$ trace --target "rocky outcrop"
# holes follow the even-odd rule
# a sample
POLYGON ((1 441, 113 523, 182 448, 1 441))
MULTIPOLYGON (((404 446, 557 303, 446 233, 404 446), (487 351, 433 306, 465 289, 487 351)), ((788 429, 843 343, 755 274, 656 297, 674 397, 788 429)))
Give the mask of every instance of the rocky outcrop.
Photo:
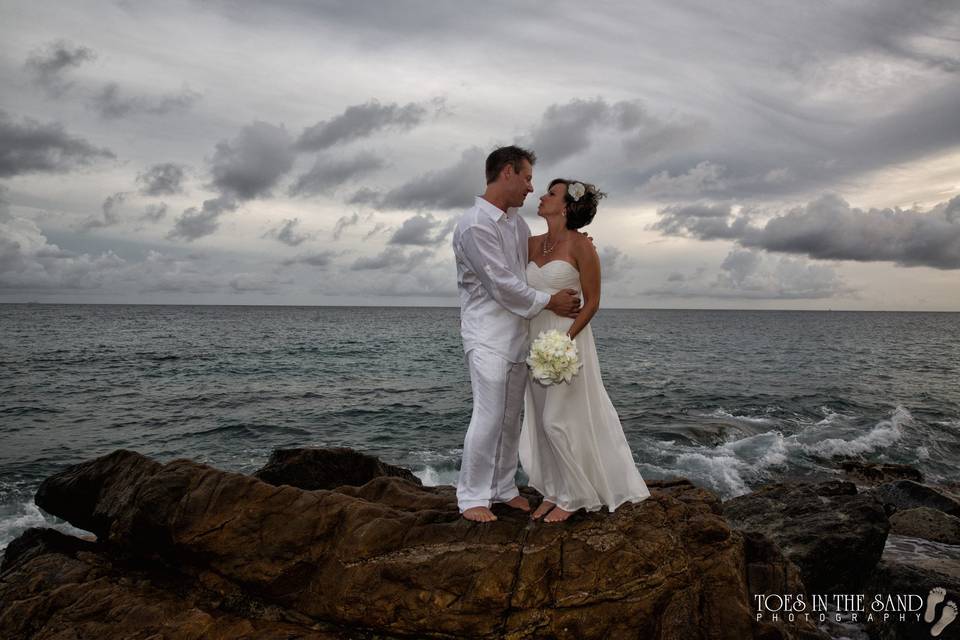
MULTIPOLYGON (((910 480, 896 480, 879 485, 868 492, 883 503, 890 516, 891 530, 881 559, 870 576, 865 592, 870 599, 876 594, 901 593, 919 594, 925 600, 934 589, 943 589, 942 604, 949 601, 960 602, 960 518, 956 517, 960 509, 960 500, 950 486, 934 486, 910 480)), ((876 621, 867 626, 873 637, 894 639, 905 638, 930 638, 932 624, 923 620, 909 620, 903 621, 876 621)), ((954 622, 940 638, 960 638, 960 629, 954 622)), ((936 610, 934 619, 939 619, 941 612, 936 610)))
MULTIPOLYGON (((875 567, 864 591, 867 600, 872 601, 876 594, 918 594, 923 600, 923 608, 919 613, 925 613, 927 597, 933 589, 944 589, 944 595, 940 609, 935 611, 935 619, 939 619, 943 604, 949 601, 960 603, 960 547, 930 541, 918 538, 890 534, 880 562, 875 567)), ((932 625, 922 619, 918 621, 914 616, 907 616, 905 621, 901 621, 895 617, 885 621, 879 618, 866 626, 873 637, 889 640, 898 640, 902 638, 930 638, 932 625)), ((939 636, 941 640, 960 638, 960 628, 955 621, 939 636)))
POLYGON ((870 495, 860 494, 852 483, 843 481, 829 481, 820 483, 772 484, 764 486, 750 494, 731 499, 723 503, 723 514, 733 526, 746 532, 762 533, 775 542, 783 551, 784 555, 798 566, 808 593, 854 592, 863 585, 869 573, 880 559, 889 529, 889 523, 882 505, 870 495))
POLYGON ((768 594, 799 594, 805 591, 801 573, 797 565, 785 557, 780 547, 766 535, 756 531, 743 531, 748 588, 752 599, 755 595, 768 594))
POLYGON ((895 512, 890 517, 891 533, 903 536, 916 537, 952 545, 960 545, 960 519, 938 510, 927 507, 919 507, 895 512))
POLYGON ((377 475, 356 487, 342 484, 333 490, 303 490, 284 482, 281 486, 185 460, 161 464, 131 451, 119 451, 47 478, 35 497, 40 507, 98 535, 94 544, 47 531, 31 531, 10 545, 0 580, 0 637, 70 637, 271 638, 275 637, 600 638, 822 638, 809 624, 754 623, 748 593, 755 588, 796 587, 795 571, 762 536, 745 537, 726 524, 718 496, 683 480, 647 483, 653 495, 642 503, 625 505, 612 514, 578 514, 562 525, 531 523, 525 515, 499 505, 500 520, 483 525, 461 519, 452 487, 424 487, 395 475, 377 475))
POLYGON ((920 507, 927 507, 938 510, 956 517, 960 517, 960 501, 950 496, 946 492, 934 487, 909 480, 900 480, 883 484, 871 489, 868 493, 884 504, 890 513, 920 507))
POLYGON ((861 487, 870 487, 889 482, 903 479, 918 482, 923 482, 922 473, 914 467, 906 464, 890 463, 871 463, 858 459, 840 460, 840 467, 848 479, 861 487))
POLYGON ((201 572, 191 577, 159 562, 144 563, 107 550, 103 545, 86 542, 50 529, 29 529, 7 549, 0 585, 0 638, 23 640, 166 638, 181 640, 285 640, 291 638, 310 640, 331 640, 351 637, 334 630, 325 631, 321 625, 247 596, 211 572, 201 572))
POLYGON ((307 490, 332 489, 342 486, 360 486, 377 477, 398 477, 418 485, 423 483, 407 469, 382 462, 376 457, 347 448, 318 449, 314 448, 275 449, 265 466, 253 474, 259 479, 274 485, 288 485, 307 490))

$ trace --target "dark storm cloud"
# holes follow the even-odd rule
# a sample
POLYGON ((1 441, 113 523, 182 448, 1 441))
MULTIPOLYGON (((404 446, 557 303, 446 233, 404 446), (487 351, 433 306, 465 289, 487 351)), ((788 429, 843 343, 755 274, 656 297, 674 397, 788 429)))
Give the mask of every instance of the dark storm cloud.
POLYGON ((120 212, 120 208, 126 199, 128 194, 124 192, 118 192, 107 197, 104 201, 101 207, 102 213, 102 217, 90 217, 80 224, 80 230, 87 230, 112 226, 121 223, 120 212))
POLYGON ((6 222, 11 220, 12 216, 10 212, 9 202, 8 198, 9 190, 6 186, 0 184, 0 222, 6 222))
POLYGON ((731 299, 819 299, 855 295, 856 291, 847 285, 831 266, 820 264, 812 264, 803 259, 784 256, 775 256, 752 250, 735 248, 729 252, 712 279, 707 276, 707 271, 701 268, 689 276, 676 272, 671 273, 661 287, 646 290, 643 294, 661 297, 731 299))
POLYGON ((910 161, 960 144, 960 83, 954 82, 941 88, 916 95, 910 103, 888 115, 873 119, 865 126, 847 135, 839 135, 825 141, 829 149, 839 154, 849 147, 856 155, 849 161, 855 169, 868 169, 881 164, 910 161))
POLYGON ((892 57, 911 60, 921 65, 951 73, 960 72, 960 56, 955 44, 958 39, 944 37, 939 33, 945 28, 956 36, 956 4, 943 1, 929 1, 918 3, 905 2, 889 4, 869 25, 870 29, 865 36, 868 43, 892 57), (915 37, 917 33, 925 34, 926 38, 915 37), (937 50, 936 44, 947 45, 937 50))
POLYGON ((220 196, 205 201, 200 209, 192 207, 184 211, 177 220, 174 227, 167 235, 167 239, 181 239, 189 241, 211 234, 218 228, 220 215, 236 210, 241 202, 258 197, 267 197, 282 177, 292 168, 296 156, 290 137, 285 128, 260 121, 256 121, 244 127, 234 140, 219 142, 209 163, 212 176, 211 187, 220 192, 220 196))
POLYGON ((627 274, 630 261, 626 254, 614 246, 604 246, 599 252, 601 267, 602 278, 606 281, 616 280, 627 274))
POLYGON ((168 195, 174 195, 182 192, 182 187, 186 174, 185 167, 179 164, 169 162, 154 164, 145 172, 138 175, 136 180, 141 186, 140 193, 151 196, 168 195))
POLYGON ((735 213, 725 205, 706 206, 668 207, 659 211, 660 220, 651 227, 667 234, 691 237, 703 240, 732 239, 746 247, 762 248, 768 251, 806 255, 813 259, 892 262, 901 266, 926 266, 941 269, 960 269, 960 196, 925 211, 894 208, 865 210, 852 207, 837 195, 825 195, 805 205, 771 217, 761 226, 750 223, 751 214, 735 213))
POLYGON ((348 227, 357 225, 360 220, 360 215, 356 212, 349 216, 341 216, 336 222, 333 231, 333 240, 339 240, 344 230, 348 227))
POLYGON ((118 83, 109 83, 93 97, 91 104, 103 119, 117 119, 139 114, 162 115, 188 109, 201 98, 200 94, 183 87, 179 93, 156 96, 134 96, 122 95, 118 83))
POLYGON ((140 219, 150 222, 158 222, 166 216, 169 207, 164 203, 150 204, 146 206, 140 219))
POLYGON ((66 40, 61 39, 47 44, 45 47, 33 51, 26 60, 25 67, 35 83, 43 88, 51 97, 57 97, 63 94, 72 85, 64 77, 68 71, 96 58, 96 53, 88 47, 73 44, 66 40))
POLYGON ((352 2, 348 0, 327 0, 323 2, 304 2, 300 0, 280 0, 268 6, 252 0, 204 0, 204 6, 214 8, 233 20, 261 27, 266 24, 294 24, 300 27, 307 24, 312 31, 324 30, 328 37, 345 36, 355 39, 369 49, 453 39, 460 45, 466 40, 477 40, 489 49, 491 41, 499 43, 501 49, 523 50, 519 38, 530 38, 529 25, 544 21, 545 13, 541 6, 489 0, 483 3, 448 3, 429 0, 412 0, 405 2, 352 2), (469 25, 469 33, 465 32, 465 25, 469 25))
POLYGON ((376 256, 358 258, 349 268, 354 271, 389 269, 393 273, 406 273, 423 264, 433 255, 433 251, 429 249, 417 250, 406 254, 402 248, 395 246, 389 246, 376 256))
MULTIPOLYGON (((355 212, 348 216, 341 216, 335 223, 332 234, 334 240, 339 240, 342 236, 343 232, 349 227, 357 226, 362 222, 369 222, 373 217, 372 213, 362 214, 355 212)), ((382 223, 377 226, 382 228, 382 223)), ((370 234, 364 237, 365 240, 370 234)))
POLYGON ((297 142, 297 148, 303 151, 316 151, 326 149, 335 145, 370 136, 378 131, 391 130, 409 130, 422 123, 428 114, 427 108, 421 104, 411 103, 401 106, 395 103, 383 104, 376 100, 372 100, 364 104, 350 106, 341 114, 326 121, 322 121, 304 130, 297 142))
POLYGON ((487 153, 477 147, 471 147, 463 152, 459 161, 453 165, 442 169, 428 172, 402 185, 387 192, 375 206, 382 209, 456 209, 468 207, 474 202, 474 197, 484 191, 484 165, 487 153))
POLYGON ((900 99, 896 109, 873 108, 864 113, 858 104, 839 105, 829 112, 817 104, 792 101, 788 98, 750 94, 744 99, 755 108, 749 120, 739 126, 722 128, 716 123, 702 130, 714 132, 695 145, 673 145, 666 151, 653 155, 654 164, 642 159, 618 175, 617 186, 656 200, 696 199, 704 197, 759 198, 809 192, 898 163, 913 162, 956 147, 960 142, 960 85, 954 84, 921 91, 900 99))
POLYGON ((279 292, 281 286, 291 284, 293 281, 289 279, 279 279, 271 275, 266 275, 259 273, 242 273, 230 278, 228 283, 229 291, 240 294, 254 292, 269 294, 274 294, 279 292))
POLYGON ((295 157, 291 139, 285 128, 260 121, 256 121, 242 129, 239 135, 232 141, 222 141, 216 145, 216 150, 211 160, 212 186, 224 195, 241 200, 247 200, 262 196, 268 196, 280 178, 292 168, 295 157))
POLYGON ((238 206, 237 200, 224 196, 206 200, 200 209, 193 207, 186 209, 177 220, 173 229, 167 234, 167 238, 173 240, 180 239, 188 242, 213 233, 218 228, 220 216, 227 212, 234 211, 238 206))
POLYGON ((266 232, 263 237, 271 237, 289 246, 297 246, 310 239, 312 235, 307 233, 303 233, 298 229, 300 222, 299 218, 284 219, 280 224, 266 232))
POLYGON ((665 119, 652 114, 637 100, 611 103, 600 97, 588 99, 574 99, 567 103, 549 106, 527 136, 520 137, 519 142, 535 151, 539 162, 547 166, 584 153, 599 140, 608 146, 608 156, 612 145, 632 161, 641 158, 651 161, 665 154, 676 153, 701 139, 710 127, 702 119, 674 116, 665 119))
POLYGON ((768 221, 764 227, 748 234, 741 241, 744 245, 764 248, 771 251, 805 254, 813 258, 864 261, 890 261, 902 266, 926 266, 942 269, 960 269, 960 195, 927 211, 907 211, 896 208, 862 210, 852 207, 841 198, 828 195, 768 221))
POLYGON ((439 244, 452 229, 449 222, 445 225, 431 214, 417 214, 403 222, 390 238, 389 243, 396 245, 414 245, 425 246, 439 244))
POLYGON ((21 124, 14 122, 5 111, 0 110, 0 177, 7 177, 38 172, 47 172, 51 173, 66 172, 81 166, 89 165, 99 160, 116 158, 114 153, 108 149, 95 147, 84 139, 69 135, 59 123, 43 124, 26 117, 21 124))
POLYGON ((555 104, 548 107, 530 135, 528 143, 544 164, 552 164, 588 149, 596 129, 605 128, 622 133, 634 132, 642 128, 658 129, 662 126, 659 121, 648 114, 639 103, 623 101, 611 104, 600 98, 587 99, 575 99, 566 104, 555 104))
POLYGON ((609 107, 602 99, 593 100, 574 100, 565 105, 552 105, 546 109, 541 121, 534 129, 531 135, 530 145, 537 154, 539 160, 545 164, 550 164, 582 151, 589 146, 591 129, 609 118, 609 107))
POLYGON ((368 232, 364 234, 363 239, 367 240, 371 238, 377 234, 386 230, 388 226, 384 223, 378 221, 368 232))
POLYGON ((342 47, 360 53, 372 47, 392 50, 407 46, 418 38, 430 38, 440 55, 462 49, 481 57, 486 50, 513 50, 527 68, 546 73, 578 100, 550 105, 520 140, 536 150, 544 166, 598 151, 609 161, 596 180, 619 194, 632 194, 654 176, 658 177, 642 197, 675 202, 682 188, 694 198, 713 194, 741 198, 803 194, 835 187, 837 181, 953 147, 960 141, 960 103, 956 79, 958 29, 955 3, 891 0, 809 8, 801 4, 761 3, 754 13, 700 1, 656 6, 620 4, 590 18, 590 29, 583 30, 580 5, 564 2, 552 3, 550 12, 496 2, 466 9, 405 3, 400 6, 336 2, 311 5, 293 0, 268 9, 247 2, 243 11, 232 10, 233 4, 213 3, 234 21, 294 22, 328 30, 342 47), (623 100, 597 97, 606 91, 598 69, 611 71, 610 92, 639 98, 623 100), (705 162, 720 178, 697 181, 696 167, 705 162), (579 41, 584 47, 568 52, 550 44, 579 41), (628 57, 616 43, 626 38, 637 45, 628 57), (458 26, 470 22, 474 38, 464 42, 458 26), (490 21, 481 16, 507 12, 514 19, 490 21), (530 30, 526 18, 543 27, 530 30))
POLYGON ((642 193, 655 197, 673 198, 684 197, 696 198, 703 196, 723 193, 729 186, 724 176, 726 168, 708 161, 703 161, 685 172, 672 175, 667 169, 655 174, 648 179, 643 188, 642 193))
POLYGON ((381 194, 377 191, 366 187, 362 187, 347 198, 346 202, 347 204, 370 205, 375 205, 381 200, 381 194))
POLYGON ((351 158, 341 160, 321 157, 317 158, 312 168, 307 172, 299 176, 291 186, 289 192, 291 196, 302 195, 307 196, 327 193, 346 182, 371 173, 386 166, 386 161, 369 152, 361 152, 351 158))
POLYGON ((679 205, 669 206, 659 211, 660 219, 649 228, 660 231, 668 235, 689 235, 702 239, 735 239, 740 237, 748 221, 742 218, 738 218, 730 222, 732 208, 729 204, 707 204, 697 203, 689 205, 679 205))
POLYGON ((324 268, 330 265, 336 255, 333 251, 325 251, 316 253, 303 255, 293 258, 284 260, 281 264, 288 266, 301 264, 316 267, 324 268))

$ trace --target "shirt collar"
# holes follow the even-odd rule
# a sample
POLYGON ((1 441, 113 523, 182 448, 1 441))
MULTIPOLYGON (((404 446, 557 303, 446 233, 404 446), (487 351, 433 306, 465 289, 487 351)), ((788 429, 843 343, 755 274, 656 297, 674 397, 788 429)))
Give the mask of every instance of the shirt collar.
POLYGON ((498 221, 504 217, 509 221, 513 220, 520 208, 514 207, 508 208, 506 212, 503 211, 485 199, 481 196, 476 196, 475 201, 476 206, 490 216, 494 221, 498 221))

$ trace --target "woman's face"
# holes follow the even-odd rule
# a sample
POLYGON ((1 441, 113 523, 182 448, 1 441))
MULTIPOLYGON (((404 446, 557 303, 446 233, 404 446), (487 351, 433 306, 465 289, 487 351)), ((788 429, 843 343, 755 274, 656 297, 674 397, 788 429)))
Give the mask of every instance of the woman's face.
POLYGON ((540 203, 538 209, 538 214, 542 217, 547 218, 563 214, 566 205, 565 198, 568 186, 563 183, 555 183, 544 195, 540 197, 540 203))

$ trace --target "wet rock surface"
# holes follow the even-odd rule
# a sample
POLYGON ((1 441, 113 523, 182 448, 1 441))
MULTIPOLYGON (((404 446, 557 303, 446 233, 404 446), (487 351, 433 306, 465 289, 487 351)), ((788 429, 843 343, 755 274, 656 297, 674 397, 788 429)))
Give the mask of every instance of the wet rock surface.
POLYGON ((413 473, 404 468, 385 463, 373 456, 347 448, 317 449, 313 448, 275 449, 265 466, 252 475, 273 485, 288 485, 307 490, 332 489, 342 486, 360 486, 377 477, 398 477, 419 485, 423 484, 413 473))
POLYGON ((885 505, 889 513, 920 507, 926 507, 938 510, 955 517, 960 517, 960 500, 955 498, 946 491, 937 487, 909 480, 900 480, 882 484, 872 489, 867 492, 885 505))
MULTIPOLYGON (((8 547, 0 577, 0 637, 71 638, 362 638, 366 637, 579 638, 822 638, 810 624, 755 622, 750 593, 771 589, 800 589, 799 572, 769 536, 737 532, 723 516, 724 506, 716 495, 683 479, 648 483, 652 497, 610 513, 577 514, 561 526, 530 522, 527 515, 500 505, 495 510, 501 519, 484 525, 461 519, 452 487, 427 487, 376 467, 333 489, 303 489, 281 480, 279 485, 183 459, 161 464, 134 452, 121 450, 52 475, 41 485, 35 500, 46 510, 96 534, 94 543, 49 530, 30 530, 8 547)), ((292 457, 307 467, 323 457, 309 452, 292 457)), ((324 472, 300 469, 311 482, 324 472)))
POLYGON ((840 467, 843 471, 846 478, 861 487, 870 487, 902 479, 918 482, 923 482, 922 473, 916 468, 906 464, 890 463, 871 463, 856 459, 840 460, 840 467))
POLYGON ((764 534, 781 548, 785 556, 798 566, 808 593, 855 592, 866 582, 870 570, 879 562, 890 526, 882 504, 870 495, 859 493, 853 483, 834 480, 820 483, 770 484, 746 495, 723 502, 724 517, 737 529, 764 534))

